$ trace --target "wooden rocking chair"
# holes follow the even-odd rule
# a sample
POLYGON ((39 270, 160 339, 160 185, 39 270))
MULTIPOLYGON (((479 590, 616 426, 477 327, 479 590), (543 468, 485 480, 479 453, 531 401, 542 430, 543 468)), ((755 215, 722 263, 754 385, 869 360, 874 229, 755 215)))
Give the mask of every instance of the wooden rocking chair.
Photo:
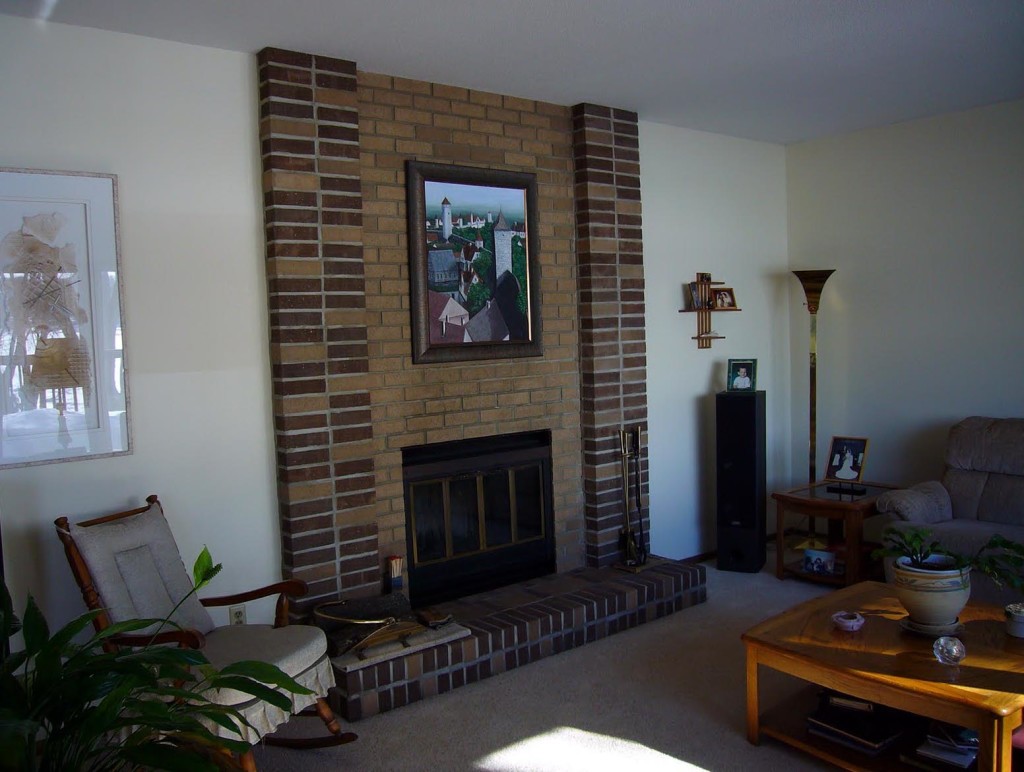
MULTIPOLYGON (((201 650, 217 669, 241 660, 258 660, 273 664, 314 693, 310 695, 292 695, 295 714, 317 713, 331 734, 302 740, 269 736, 291 716, 273 705, 227 688, 216 692, 216 702, 234 707, 253 725, 242 728, 245 741, 305 748, 339 745, 355 740, 357 735, 342 730, 324 696, 335 682, 323 630, 309 625, 288 625, 288 598, 305 596, 308 587, 301 580, 291 579, 239 594, 199 599, 192 594, 175 613, 174 619, 183 629, 160 632, 157 636, 139 634, 111 637, 111 645, 138 646, 150 643, 173 643, 201 650), (278 593, 274 625, 239 625, 216 627, 205 607, 237 604, 278 593)), ((163 618, 193 587, 157 496, 149 495, 146 506, 74 524, 62 516, 54 522, 87 608, 102 611, 93 621, 98 632, 114 623, 137 618, 163 618)), ((239 759, 243 769, 255 771, 255 763, 251 749, 239 759)), ((236 739, 236 735, 221 727, 211 727, 211 731, 236 739)))

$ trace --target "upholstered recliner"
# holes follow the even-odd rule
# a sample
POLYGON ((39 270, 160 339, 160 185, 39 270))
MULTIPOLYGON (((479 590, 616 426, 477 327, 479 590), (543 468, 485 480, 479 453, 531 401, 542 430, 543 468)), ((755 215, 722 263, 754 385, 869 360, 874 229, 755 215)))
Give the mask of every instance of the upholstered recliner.
MULTIPOLYGON (((889 513, 897 518, 890 524, 896 528, 926 527, 943 547, 959 553, 974 553, 997 533, 1013 541, 1024 543, 1024 418, 968 417, 950 428, 945 457, 946 466, 941 480, 924 482, 907 489, 890 491, 879 497, 876 506, 879 512, 889 513)), ((1016 592, 995 587, 987 577, 972 575, 972 599, 997 603, 1023 599, 1016 592)))
MULTIPOLYGON (((283 741, 279 744, 315 747, 344 743, 356 739, 353 733, 343 733, 324 697, 335 682, 323 630, 309 625, 288 625, 288 598, 306 594, 305 583, 293 579, 233 596, 197 599, 187 572, 157 496, 147 496, 147 506, 75 524, 62 517, 54 521, 87 607, 103 610, 93 621, 98 632, 111 624, 132 619, 165 619, 182 598, 187 598, 171 617, 183 630, 164 630, 154 639, 155 629, 111 638, 112 645, 144 645, 148 643, 174 643, 200 649, 217 669, 245 659, 271 663, 314 693, 310 695, 291 695, 291 713, 244 693, 225 688, 206 696, 215 702, 236 708, 252 726, 242 726, 243 739, 253 744, 305 708, 314 708, 332 735, 307 742, 283 741), (274 626, 256 624, 216 627, 205 607, 235 604, 280 593, 274 626)), ((210 731, 237 740, 239 736, 221 726, 209 725, 210 731)), ((251 753, 242 759, 243 767, 254 768, 251 753)))

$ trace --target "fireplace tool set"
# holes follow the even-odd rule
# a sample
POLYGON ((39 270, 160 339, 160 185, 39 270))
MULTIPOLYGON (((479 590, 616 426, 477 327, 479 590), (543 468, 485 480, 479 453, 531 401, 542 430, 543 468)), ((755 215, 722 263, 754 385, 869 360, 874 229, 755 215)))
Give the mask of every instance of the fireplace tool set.
POLYGON ((641 453, 641 430, 639 426, 630 429, 621 429, 619 433, 620 439, 623 491, 623 527, 620 533, 619 545, 623 555, 623 567, 630 570, 637 570, 647 562, 646 540, 643 529, 642 502, 641 453), (637 529, 633 528, 630 513, 630 463, 632 459, 635 477, 634 491, 637 520, 637 529))

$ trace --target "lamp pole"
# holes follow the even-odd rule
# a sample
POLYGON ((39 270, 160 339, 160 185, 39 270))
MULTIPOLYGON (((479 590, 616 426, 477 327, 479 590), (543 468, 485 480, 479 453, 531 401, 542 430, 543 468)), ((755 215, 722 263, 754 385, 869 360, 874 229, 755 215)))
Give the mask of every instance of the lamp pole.
MULTIPOLYGON (((793 271, 803 288, 810 317, 809 384, 809 436, 808 483, 813 485, 817 481, 816 466, 816 439, 817 435, 816 418, 817 389, 816 382, 817 356, 817 325, 816 321, 821 292, 828 278, 834 273, 836 269, 825 269, 823 270, 807 270, 793 271)), ((810 542, 812 548, 818 548, 814 518, 809 518, 810 542)))

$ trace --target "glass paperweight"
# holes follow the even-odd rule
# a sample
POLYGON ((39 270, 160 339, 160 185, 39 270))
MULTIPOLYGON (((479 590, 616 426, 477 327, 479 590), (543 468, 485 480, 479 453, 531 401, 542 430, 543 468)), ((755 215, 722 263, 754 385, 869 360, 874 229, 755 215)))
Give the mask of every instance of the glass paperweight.
POLYGON ((963 660, 966 655, 966 649, 962 641, 956 637, 946 636, 937 638, 933 646, 933 651, 938 661, 943 664, 948 665, 957 665, 963 660))

